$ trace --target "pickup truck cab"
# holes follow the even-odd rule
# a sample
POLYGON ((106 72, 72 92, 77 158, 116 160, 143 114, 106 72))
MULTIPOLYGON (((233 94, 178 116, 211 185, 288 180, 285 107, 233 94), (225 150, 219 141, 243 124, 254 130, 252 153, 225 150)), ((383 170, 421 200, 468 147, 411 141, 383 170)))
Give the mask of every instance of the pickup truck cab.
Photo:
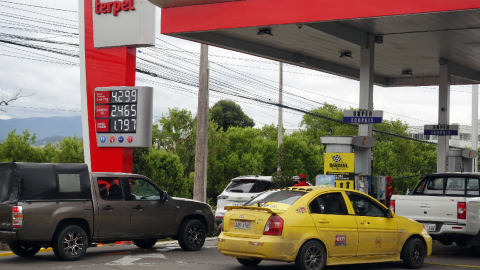
POLYGON ((214 217, 210 205, 201 202, 180 198, 171 197, 157 185, 145 176, 121 173, 89 173, 86 164, 13 163, 0 163, 0 242, 6 242, 14 253, 23 257, 35 255, 41 247, 52 247, 55 254, 60 260, 78 260, 84 255, 88 247, 100 243, 132 240, 134 244, 141 248, 152 248, 158 239, 169 237, 177 239, 183 250, 192 251, 201 249, 204 243, 206 234, 213 229, 214 217))
POLYGON ((454 242, 460 246, 465 246, 470 245, 474 252, 480 254, 480 193, 479 184, 480 174, 476 173, 436 173, 427 176, 419 182, 411 195, 392 195, 390 207, 396 214, 407 217, 422 223, 433 239, 438 241, 445 245, 449 245, 454 242))

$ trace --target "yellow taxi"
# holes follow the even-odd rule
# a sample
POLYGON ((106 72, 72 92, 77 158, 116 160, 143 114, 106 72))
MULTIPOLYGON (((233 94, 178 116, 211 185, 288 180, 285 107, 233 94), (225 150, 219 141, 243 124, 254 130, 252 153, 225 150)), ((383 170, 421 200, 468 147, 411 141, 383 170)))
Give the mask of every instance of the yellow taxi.
POLYGON ((372 263, 403 260, 404 265, 408 268, 418 268, 422 266, 425 256, 430 255, 432 248, 432 239, 421 223, 397 215, 373 198, 363 193, 348 189, 317 187, 292 187, 281 189, 265 191, 242 206, 227 206, 221 233, 218 238, 218 249, 222 254, 237 258, 238 262, 246 266, 255 266, 263 260, 294 262, 299 270, 319 270, 329 265, 372 263))

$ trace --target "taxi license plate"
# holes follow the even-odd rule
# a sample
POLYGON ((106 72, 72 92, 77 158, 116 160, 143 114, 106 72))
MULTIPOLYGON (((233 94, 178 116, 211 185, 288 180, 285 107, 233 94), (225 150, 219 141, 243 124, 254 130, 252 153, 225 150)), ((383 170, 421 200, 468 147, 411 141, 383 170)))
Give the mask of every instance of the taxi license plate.
POLYGON ((429 232, 435 232, 436 230, 436 224, 423 224, 424 228, 429 232))
POLYGON ((235 229, 239 229, 250 230, 251 226, 251 222, 249 221, 235 221, 235 229))

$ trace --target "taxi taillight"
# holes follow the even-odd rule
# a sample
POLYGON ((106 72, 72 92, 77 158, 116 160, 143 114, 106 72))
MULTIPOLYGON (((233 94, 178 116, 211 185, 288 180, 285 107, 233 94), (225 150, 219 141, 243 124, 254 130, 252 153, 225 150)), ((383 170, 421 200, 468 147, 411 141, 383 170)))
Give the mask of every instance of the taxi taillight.
POLYGON ((394 213, 395 211, 395 200, 391 200, 390 203, 389 209, 393 211, 394 213))
POLYGON ((23 207, 21 206, 13 206, 12 211, 12 219, 13 229, 19 229, 23 224, 23 207))
POLYGON ((265 226, 265 228, 263 234, 266 235, 280 235, 282 234, 284 222, 282 218, 276 215, 271 215, 268 220, 265 226))

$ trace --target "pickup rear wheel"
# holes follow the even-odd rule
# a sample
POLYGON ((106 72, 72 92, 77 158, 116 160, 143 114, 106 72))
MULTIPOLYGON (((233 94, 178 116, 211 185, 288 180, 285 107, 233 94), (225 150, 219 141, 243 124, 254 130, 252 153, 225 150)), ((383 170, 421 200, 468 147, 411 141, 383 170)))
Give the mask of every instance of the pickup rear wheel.
POLYGON ((411 238, 406 241, 406 242, 402 250, 402 257, 404 265, 408 268, 413 269, 417 269, 421 267, 423 263, 424 259, 426 255, 426 249, 425 245, 422 240, 421 240, 417 238, 411 238))
POLYGON ((141 239, 139 240, 133 240, 133 242, 136 246, 140 248, 144 248, 146 249, 151 248, 156 244, 157 240, 158 239, 141 239))
POLYGON ((206 238, 205 228, 202 222, 196 219, 191 219, 184 221, 180 227, 178 235, 178 241, 182 249, 188 251, 196 251, 200 250, 203 246, 206 238))
POLYGON ((38 253, 41 247, 40 245, 31 243, 19 243, 13 242, 15 243, 8 243, 8 245, 12 252, 18 256, 23 257, 29 257, 33 256, 38 253))
POLYGON ((70 225, 68 226, 59 228, 56 232, 53 238, 52 244, 53 250, 55 254, 60 260, 69 261, 74 261, 78 260, 83 257, 86 252, 88 245, 88 240, 87 236, 85 232, 81 227, 74 225, 70 225))

